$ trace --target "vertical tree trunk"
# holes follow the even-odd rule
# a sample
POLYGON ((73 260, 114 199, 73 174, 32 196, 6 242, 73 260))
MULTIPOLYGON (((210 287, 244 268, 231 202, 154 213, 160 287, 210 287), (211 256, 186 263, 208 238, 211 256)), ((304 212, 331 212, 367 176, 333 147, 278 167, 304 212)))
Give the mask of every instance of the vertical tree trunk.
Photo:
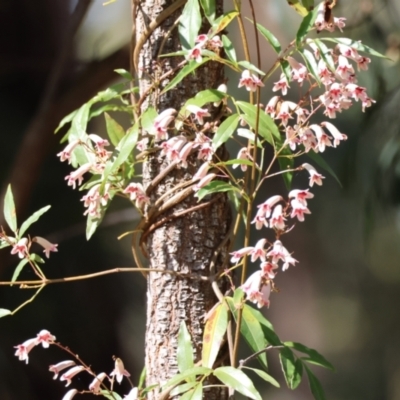
MULTIPOLYGON (((195 363, 201 359, 202 339, 206 314, 218 300, 212 290, 210 282, 186 278, 176 275, 155 272, 148 274, 146 348, 146 357, 147 385, 162 384, 178 372, 176 355, 178 331, 181 321, 185 321, 193 340, 195 363)), ((147 236, 145 242, 149 259, 150 268, 164 269, 185 274, 192 273, 207 277, 210 273, 210 263, 216 250, 227 235, 231 221, 230 208, 226 196, 221 194, 205 199, 212 204, 175 218, 170 216, 199 204, 192 194, 186 199, 157 217, 154 223, 170 217, 147 236)), ((164 58, 156 58, 160 51, 165 54, 180 50, 178 30, 175 24, 183 8, 180 8, 164 20, 141 48, 138 66, 139 85, 141 94, 153 83, 150 77, 158 76, 173 68, 182 61, 182 57, 164 58)), ((159 112, 170 107, 179 109, 186 100, 207 88, 217 88, 224 80, 222 65, 214 62, 208 62, 174 89, 161 96, 158 94, 169 81, 163 81, 158 90, 151 92, 148 102, 156 107, 159 112)), ((190 157, 187 169, 174 168, 150 193, 152 204, 176 185, 190 180, 201 163, 195 154, 190 157)), ((153 20, 177 0, 147 0, 140 3, 136 18, 136 44, 142 42, 142 34, 153 20)), ((168 166, 168 161, 157 151, 147 158, 143 166, 143 178, 145 188, 164 169, 168 166)), ((227 391, 219 386, 205 391, 204 398, 211 399, 227 399, 227 391)), ((216 264, 216 272, 223 267, 223 261, 227 256, 227 248, 225 244, 222 248, 216 264)), ((222 0, 217 0, 219 13, 222 9, 222 0)), ((148 398, 156 400, 157 396, 153 391, 148 398)), ((207 32, 207 26, 200 32, 207 32)), ((225 289, 222 282, 221 290, 225 289)))

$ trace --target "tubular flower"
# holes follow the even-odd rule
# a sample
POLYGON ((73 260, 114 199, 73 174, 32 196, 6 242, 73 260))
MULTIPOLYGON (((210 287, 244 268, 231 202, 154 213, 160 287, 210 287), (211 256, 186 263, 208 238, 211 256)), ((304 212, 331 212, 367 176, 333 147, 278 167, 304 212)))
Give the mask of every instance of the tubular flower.
POLYGON ((88 172, 89 172, 93 165, 90 163, 85 163, 80 167, 69 175, 65 177, 65 180, 68 180, 68 186, 72 186, 74 190, 76 187, 76 181, 78 181, 78 186, 82 184, 83 179, 83 175, 88 172))
POLYGON ((14 355, 18 357, 20 361, 26 361, 26 365, 28 363, 29 357, 28 355, 31 350, 38 344, 37 339, 38 338, 33 338, 27 340, 20 345, 14 346, 17 349, 14 355))
POLYGON ((124 400, 137 400, 138 398, 138 389, 139 388, 135 387, 133 388, 132 388, 128 395, 125 395, 124 400))
POLYGON ((115 361, 115 367, 113 371, 111 372, 110 376, 116 376, 116 381, 117 379, 118 383, 121 383, 124 376, 129 377, 130 375, 130 373, 129 372, 125 370, 124 365, 121 359, 120 358, 116 358, 115 361))
POLYGON ((47 258, 51 257, 50 256, 50 252, 57 252, 58 250, 57 248, 58 244, 54 244, 45 239, 37 236, 32 239, 33 242, 37 242, 38 244, 44 248, 44 252, 47 258))
POLYGON ((103 381, 107 376, 107 374, 103 372, 97 375, 89 386, 89 390, 96 394, 100 393, 100 388, 103 381))
POLYGON ((189 105, 188 104, 187 109, 190 113, 194 114, 197 121, 200 125, 203 125, 204 123, 203 117, 211 116, 207 109, 203 109, 195 105, 189 105))
POLYGON ((325 177, 318 173, 315 168, 311 165, 307 163, 303 163, 302 166, 304 168, 308 171, 310 175, 310 179, 309 183, 310 187, 312 187, 314 183, 320 186, 322 185, 322 179, 326 178, 325 177))
POLYGON ((61 375, 60 380, 61 381, 67 381, 66 386, 65 384, 66 387, 70 385, 72 382, 72 378, 76 375, 86 369, 82 366, 76 366, 74 367, 73 367, 63 374, 61 375))
POLYGON ((258 309, 265 305, 269 306, 269 299, 271 288, 269 282, 264 283, 264 279, 262 275, 262 271, 258 270, 250 276, 246 281, 241 287, 246 295, 245 299, 257 304, 258 309))
POLYGON ((238 87, 240 88, 244 86, 245 86, 247 91, 255 92, 257 89, 257 87, 263 87, 264 85, 262 81, 256 76, 252 74, 249 70, 244 70, 242 73, 241 79, 240 79, 238 87))
POLYGON ((64 369, 75 365, 75 362, 71 360, 67 360, 58 363, 54 365, 50 365, 48 370, 54 373, 54 375, 53 379, 57 379, 58 376, 61 370, 62 371, 64 369))
POLYGON ((38 344, 40 344, 41 343, 44 348, 48 348, 50 344, 52 344, 56 339, 57 338, 53 335, 47 330, 41 330, 38 334, 36 339, 38 344))
POLYGON ((78 390, 76 389, 72 389, 70 390, 66 393, 62 399, 63 400, 72 400, 72 399, 78 392, 78 390))

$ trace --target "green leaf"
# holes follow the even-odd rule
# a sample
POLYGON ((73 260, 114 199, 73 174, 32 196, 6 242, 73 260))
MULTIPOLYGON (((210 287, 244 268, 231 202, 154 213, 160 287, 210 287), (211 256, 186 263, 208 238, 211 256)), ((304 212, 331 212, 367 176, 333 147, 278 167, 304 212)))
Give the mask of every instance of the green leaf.
MULTIPOLYGON (((253 308, 244 303, 242 314, 242 320, 240 328, 240 332, 253 352, 257 352, 265 349, 267 343, 263 331, 259 322, 253 315, 250 309, 253 308)), ((226 299, 233 315, 235 320, 237 320, 237 308, 235 307, 235 303, 232 298, 228 297, 226 299)), ((267 358, 265 353, 261 353, 258 357, 260 363, 265 369, 269 369, 268 368, 267 358)))
POLYGON ((270 44, 273 48, 278 55, 281 51, 281 46, 277 38, 267 29, 260 24, 258 22, 256 25, 258 30, 262 35, 270 44))
POLYGON ((325 170, 338 182, 340 186, 342 186, 340 181, 336 174, 335 173, 329 165, 323 158, 320 154, 316 153, 312 150, 305 154, 310 158, 322 168, 325 170))
POLYGON ((207 367, 212 368, 213 365, 216 359, 225 335, 228 323, 228 315, 227 308, 225 303, 220 303, 213 311, 207 320, 204 330, 203 340, 202 359, 202 365, 207 367))
MULTIPOLYGON (((237 131, 237 135, 245 138, 250 141, 250 143, 254 145, 255 141, 255 134, 251 130, 244 128, 238 128, 237 131)), ((260 140, 257 140, 257 147, 261 149, 263 149, 263 146, 260 140)))
POLYGON ((218 33, 223 30, 239 15, 239 11, 230 11, 226 13, 225 13, 214 21, 208 35, 210 37, 212 37, 218 33))
POLYGON ((111 391, 107 390, 100 390, 100 394, 104 397, 109 400, 122 400, 122 397, 116 392, 111 391))
POLYGON ((131 73, 124 69, 115 69, 114 72, 115 72, 124 78, 130 81, 134 80, 133 79, 131 73))
POLYGON ((34 261, 35 263, 39 263, 44 264, 45 262, 42 257, 41 257, 37 254, 34 253, 30 255, 30 260, 34 261))
POLYGON ((300 360, 296 361, 295 357, 293 353, 289 348, 286 347, 282 349, 281 348, 279 356, 282 368, 287 385, 290 389, 294 389, 298 386, 301 381, 302 373, 302 364, 300 360))
POLYGON ((300 0, 287 0, 287 3, 299 14, 304 17, 305 16, 307 15, 308 11, 301 3, 300 0))
POLYGON ((187 109, 187 105, 195 105, 202 108, 205 104, 210 103, 219 102, 223 100, 227 95, 226 93, 219 91, 215 89, 209 89, 198 92, 195 97, 188 99, 184 105, 179 112, 179 115, 183 117, 183 118, 187 117, 190 113, 187 109))
POLYGON ((13 232, 16 233, 17 229, 17 222, 16 211, 11 185, 9 184, 7 188, 7 189, 4 200, 4 217, 8 225, 13 232))
POLYGON ((179 24, 178 28, 181 45, 184 50, 188 50, 193 48, 195 44, 195 40, 198 35, 201 25, 201 15, 200 11, 199 0, 187 0, 179 20, 179 24))
POLYGON ((272 118, 262 110, 259 110, 259 115, 258 132, 257 130, 256 121, 257 111, 257 107, 247 102, 237 101, 236 104, 242 110, 244 114, 242 116, 245 121, 263 138, 272 145, 274 145, 274 141, 272 136, 279 140, 281 139, 281 135, 279 130, 272 118))
POLYGON ((269 383, 278 388, 280 387, 279 383, 270 375, 265 372, 265 371, 258 369, 247 367, 243 367, 243 369, 247 369, 252 371, 254 372, 264 380, 269 383))
POLYGON ((197 192, 198 201, 202 200, 205 196, 214 193, 224 192, 231 191, 238 191, 238 189, 230 184, 230 183, 225 182, 216 180, 211 182, 197 192))
POLYGON ((242 68, 247 69, 254 72, 259 74, 261 75, 265 75, 265 73, 261 70, 258 68, 253 64, 245 60, 241 61, 240 60, 237 64, 241 66, 242 68))
POLYGON ((11 311, 6 309, 0 308, 0 318, 4 317, 8 315, 11 315, 12 312, 11 311))
POLYGON ((216 11, 215 0, 200 0, 200 3, 206 17, 210 23, 211 24, 213 23, 215 19, 216 11))
POLYGON ((107 209, 111 203, 112 199, 113 198, 115 193, 111 192, 109 193, 110 197, 110 198, 107 204, 100 209, 100 216, 97 218, 91 217, 89 214, 87 218, 86 231, 86 239, 89 240, 93 234, 94 234, 98 227, 101 223, 107 209))
POLYGON ((79 110, 75 110, 63 118, 54 132, 55 133, 57 133, 63 126, 72 121, 78 111, 79 110))
POLYGON ((222 41, 224 50, 226 55, 233 63, 237 63, 237 58, 235 49, 232 43, 229 38, 225 35, 222 35, 221 39, 222 41))
POLYGON ((233 294, 233 301, 235 309, 242 306, 243 301, 244 297, 244 290, 239 287, 240 288, 236 288, 233 294))
POLYGON ((23 236, 26 231, 33 223, 37 222, 42 215, 48 211, 51 207, 52 206, 48 205, 40 209, 31 215, 28 219, 24 221, 20 228, 19 233, 20 236, 23 236))
POLYGON ((28 262, 29 261, 27 258, 23 258, 19 263, 14 271, 14 272, 11 279, 12 282, 15 282, 20 274, 23 268, 28 262))
POLYGON ((169 90, 176 86, 178 84, 188 75, 193 72, 202 65, 208 61, 208 59, 207 58, 203 58, 202 62, 198 63, 194 60, 189 61, 182 69, 171 81, 163 90, 160 95, 164 94, 169 90))
POLYGON ((299 50, 300 47, 301 49, 302 43, 308 33, 314 26, 315 20, 317 16, 318 8, 316 8, 305 16, 300 26, 296 35, 296 46, 299 50))
POLYGON ((2 249, 10 246, 10 244, 4 240, 2 239, 0 239, 0 249, 2 249))
POLYGON ((199 375, 206 376, 210 375, 212 373, 212 369, 204 367, 194 367, 182 373, 178 374, 174 376, 167 382, 163 385, 163 390, 169 387, 174 386, 178 384, 183 381, 187 380, 189 378, 194 377, 199 375))
POLYGON ((140 120, 142 128, 149 133, 152 129, 154 124, 154 120, 157 118, 158 114, 154 107, 150 106, 146 110, 142 115, 140 120))
MULTIPOLYGON (((181 321, 178 337, 177 358, 178 368, 181 373, 187 370, 192 368, 194 366, 193 355, 193 349, 190 335, 187 329, 186 325, 184 321, 181 321)), ((192 377, 191 380, 195 380, 192 377)))
POLYGON ((228 140, 232 136, 236 129, 240 118, 238 114, 232 114, 222 122, 214 136, 212 140, 212 144, 214 151, 218 148, 228 140))
POLYGON ((309 51, 310 50, 304 49, 300 51, 300 53, 303 57, 305 61, 308 71, 312 75, 319 85, 320 86, 321 86, 321 82, 318 71, 318 66, 313 54, 309 51))
POLYGON ((159 387, 159 384, 152 384, 154 385, 150 385, 146 387, 141 390, 141 396, 144 398, 146 398, 146 394, 154 389, 159 387))
POLYGON ((192 377, 193 381, 194 382, 186 383, 185 383, 176 387, 170 391, 170 397, 176 396, 186 392, 191 389, 199 383, 193 379, 192 377))
POLYGON ((300 343, 294 342, 284 342, 284 345, 288 347, 292 348, 300 352, 307 354, 310 358, 302 358, 302 360, 331 370, 333 371, 334 369, 333 365, 322 356, 319 352, 304 345, 300 343))
POLYGON ((269 343, 274 346, 281 346, 282 344, 279 338, 275 332, 273 327, 271 323, 265 318, 261 312, 249 306, 249 310, 252 314, 257 320, 260 324, 263 330, 264 336, 268 343, 269 343))
POLYGON ((328 41, 345 45, 354 48, 358 51, 360 51, 369 54, 369 55, 378 57, 383 58, 390 59, 390 58, 382 54, 358 41, 353 40, 349 38, 337 38, 323 37, 318 39, 321 40, 328 41))
POLYGON ((242 371, 230 366, 226 366, 217 368, 213 373, 217 378, 227 386, 232 388, 245 396, 249 397, 256 400, 262 400, 262 399, 259 393, 255 388, 252 381, 242 371))
POLYGON ((194 389, 192 389, 188 391, 183 395, 180 398, 180 400, 202 400, 203 394, 203 387, 201 382, 199 382, 194 389))
POLYGON ((315 399, 316 400, 326 400, 325 394, 321 384, 319 381, 309 368, 305 365, 304 366, 307 374, 310 387, 312 393, 315 399))
POLYGON ((309 11, 310 11, 314 9, 314 0, 302 0, 302 3, 305 8, 309 11))
POLYGON ((330 70, 334 73, 335 73, 335 66, 334 61, 332 56, 332 52, 321 40, 317 39, 309 39, 308 38, 307 43, 314 42, 317 47, 318 47, 320 56, 330 70))
POLYGON ((108 113, 104 113, 106 125, 107 133, 109 138, 111 142, 114 146, 117 146, 118 144, 125 135, 125 132, 121 125, 112 118, 108 113))
MULTIPOLYGON (((138 139, 139 131, 138 127, 138 123, 136 123, 130 128, 129 128, 125 136, 121 140, 118 144, 116 151, 119 151, 119 154, 113 162, 111 167, 111 171, 114 171, 120 167, 128 158, 132 153, 136 145, 138 139)), ((103 176, 103 180, 104 178, 103 184, 106 180, 106 175, 104 171, 103 176)))
POLYGON ((139 389, 141 389, 145 383, 146 375, 146 368, 145 366, 142 370, 142 371, 140 375, 138 386, 139 389))
POLYGON ((84 140, 86 135, 86 129, 89 117, 90 108, 91 106, 91 102, 88 102, 83 105, 79 108, 72 121, 71 127, 71 131, 75 134, 77 138, 84 140))

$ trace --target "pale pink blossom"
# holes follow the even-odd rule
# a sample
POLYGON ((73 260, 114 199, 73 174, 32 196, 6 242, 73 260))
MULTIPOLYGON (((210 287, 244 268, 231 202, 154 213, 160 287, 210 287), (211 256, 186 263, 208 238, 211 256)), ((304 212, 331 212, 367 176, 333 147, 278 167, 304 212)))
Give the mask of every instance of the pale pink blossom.
POLYGON ((48 348, 50 344, 52 344, 56 339, 57 338, 53 335, 47 330, 42 330, 38 333, 37 338, 37 343, 39 344, 41 343, 43 347, 44 348, 48 348))
POLYGON ((255 92, 256 91, 258 87, 264 87, 264 85, 262 81, 248 70, 244 70, 242 73, 239 83, 238 87, 240 88, 244 86, 245 87, 247 91, 255 92))
POLYGON ((124 376, 129 377, 130 377, 130 373, 126 370, 125 371, 124 365, 121 359, 120 358, 116 358, 115 361, 115 367, 113 371, 111 372, 110 376, 116 376, 116 379, 118 383, 121 383, 124 376))
POLYGON ((269 114, 272 118, 275 118, 276 109, 279 99, 280 101, 280 96, 273 96, 269 101, 266 106, 265 111, 265 113, 269 114))
POLYGON ((101 385, 103 381, 107 376, 107 374, 103 372, 96 376, 89 386, 89 390, 96 394, 100 393, 100 391, 101 385))
POLYGON ((78 390, 76 389, 72 389, 70 390, 66 393, 62 399, 63 400, 72 400, 72 399, 78 392, 78 390))
POLYGON ((207 109, 203 109, 195 105, 189 105, 188 104, 187 109, 189 112, 194 114, 197 121, 200 125, 203 125, 204 123, 203 117, 211 116, 207 109))
POLYGON ((193 190, 196 192, 200 190, 200 189, 204 187, 213 180, 216 176, 216 174, 215 173, 211 173, 206 175, 197 183, 197 184, 193 186, 193 190))
POLYGON ((199 149, 197 158, 200 159, 204 160, 211 161, 214 154, 214 150, 210 142, 206 143, 203 143, 201 144, 199 149))
POLYGON ((334 76, 330 70, 328 68, 325 62, 321 59, 320 59, 318 63, 318 74, 320 78, 322 83, 326 86, 328 86, 334 83, 334 76))
POLYGON ((54 365, 50 365, 48 370, 54 373, 53 379, 57 379, 58 376, 60 372, 66 368, 73 366, 76 364, 74 361, 70 360, 66 360, 58 363, 54 365))
POLYGON ((333 20, 334 25, 338 27, 341 32, 343 32, 343 30, 342 30, 345 26, 345 24, 346 18, 342 17, 336 18, 338 17, 334 17, 333 20))
POLYGON ((146 150, 148 146, 149 139, 146 137, 137 142, 136 147, 138 150, 142 152, 146 150))
POLYGON ((344 81, 346 82, 350 82, 354 79, 355 73, 353 68, 346 57, 339 55, 338 58, 338 66, 336 70, 336 74, 344 81))
POLYGON ((203 46, 206 44, 209 39, 207 34, 201 34, 197 36, 195 40, 195 43, 197 43, 203 46))
POLYGON ((96 134, 88 134, 89 138, 94 142, 97 148, 101 149, 110 145, 110 143, 105 139, 96 134))
POLYGON ((152 129, 150 130, 149 134, 155 136, 156 140, 161 140, 168 139, 168 134, 167 129, 170 124, 175 118, 176 110, 172 108, 168 108, 162 112, 155 118, 152 129))
POLYGON ((86 195, 83 196, 81 200, 84 202, 84 207, 87 207, 87 209, 84 213, 84 215, 88 215, 94 218, 100 217, 101 213, 101 206, 106 206, 110 198, 109 192, 110 186, 108 182, 104 187, 104 193, 100 195, 100 189, 101 185, 97 184, 91 187, 86 195))
POLYGON ((132 388, 128 395, 125 395, 124 400, 138 400, 138 389, 139 388, 136 387, 132 388))
POLYGON ((12 255, 17 254, 20 259, 24 258, 28 251, 27 245, 28 243, 28 239, 26 238, 21 238, 18 242, 13 245, 11 252, 12 255))
POLYGON ((309 193, 309 189, 299 190, 300 189, 295 189, 290 191, 288 197, 290 198, 288 199, 293 198, 305 206, 307 205, 307 199, 310 199, 314 197, 314 193, 313 195, 310 191, 309 193))
POLYGON ((290 217, 292 218, 296 218, 297 216, 298 221, 303 222, 304 220, 304 214, 311 214, 310 210, 302 203, 300 202, 296 199, 295 199, 291 201, 291 203, 292 211, 290 217))
POLYGON ((255 217, 252 221, 251 224, 255 224, 256 229, 258 230, 262 229, 263 226, 268 227, 268 222, 265 217, 265 216, 258 213, 257 213, 255 217))
POLYGON ((282 95, 285 96, 287 93, 288 88, 290 88, 285 75, 283 74, 282 74, 279 81, 275 82, 273 87, 272 90, 274 92, 281 90, 282 95))
POLYGON ((292 78, 293 80, 298 82, 301 86, 304 81, 307 77, 308 76, 308 72, 306 66, 300 63, 292 57, 288 55, 287 59, 292 69, 292 78))
POLYGON ((297 261, 298 263, 298 261, 294 259, 288 251, 282 244, 281 240, 276 240, 273 245, 273 248, 267 254, 268 257, 272 257, 272 262, 273 264, 277 264, 279 260, 282 260, 283 262, 282 270, 284 271, 289 268, 289 264, 290 264, 294 266, 297 261))
POLYGON ((271 214, 272 210, 272 209, 279 201, 283 200, 282 196, 278 195, 274 195, 269 198, 263 203, 257 206, 259 209, 257 213, 258 214, 265 216, 265 218, 269 218, 271 214))
POLYGON ((261 261, 265 261, 266 259, 266 251, 264 248, 265 245, 267 241, 265 240, 267 239, 260 239, 256 244, 255 248, 254 246, 250 253, 251 255, 251 261, 254 262, 255 262, 259 257, 261 261))
POLYGON ((230 260, 232 263, 236 263, 241 260, 244 256, 249 254, 253 251, 254 247, 250 246, 249 246, 233 252, 229 254, 233 255, 232 256, 230 260))
POLYGON ((262 275, 262 271, 258 270, 251 275, 249 277, 246 281, 241 287, 246 295, 246 299, 256 304, 259 309, 265 305, 269 307, 269 299, 271 288, 269 282, 264 282, 264 279, 262 275))
POLYGON ((72 141, 65 147, 63 151, 57 154, 58 157, 60 157, 60 161, 62 162, 68 160, 70 164, 70 160, 72 153, 74 150, 81 142, 79 139, 75 139, 77 140, 72 141))
POLYGON ((285 131, 286 139, 285 144, 288 144, 289 146, 292 151, 295 151, 296 147, 296 146, 299 142, 299 140, 297 137, 297 132, 293 127, 289 125, 290 126, 286 126, 285 131))
POLYGON ((33 338, 27 340, 21 344, 13 347, 17 349, 14 355, 18 357, 20 361, 24 361, 25 360, 27 365, 29 358, 29 353, 38 343, 37 338, 33 338))
POLYGON ((326 178, 325 177, 318 173, 315 168, 311 165, 307 163, 303 163, 302 166, 304 168, 309 172, 310 178, 309 184, 311 188, 312 187, 314 183, 320 186, 322 185, 322 179, 326 178))
POLYGON ((310 128, 307 127, 307 128, 299 130, 299 141, 303 144, 305 148, 305 152, 309 152, 311 149, 316 150, 317 148, 318 143, 315 136, 313 132, 310 128))
POLYGON ((44 252, 47 258, 51 257, 50 256, 50 252, 58 252, 58 244, 54 244, 45 239, 37 236, 32 239, 33 242, 37 242, 38 244, 44 248, 44 252))
POLYGON ((313 130, 315 133, 317 138, 318 144, 318 148, 319 152, 324 152, 326 146, 332 146, 332 144, 330 138, 319 125, 314 124, 309 127, 309 128, 313 130))
POLYGON ((292 112, 297 106, 298 105, 290 101, 283 101, 281 105, 279 112, 276 117, 276 118, 281 120, 282 125, 286 126, 288 122, 288 120, 293 118, 291 115, 292 112))
POLYGON ((205 177, 210 167, 210 166, 209 162, 204 162, 206 163, 203 163, 195 174, 192 179, 192 181, 200 180, 205 177))
POLYGON ((283 213, 283 209, 281 204, 279 204, 275 206, 270 219, 269 224, 270 228, 274 228, 278 230, 284 230, 285 228, 285 220, 283 213))
POLYGON ((263 262, 260 267, 261 267, 262 276, 267 278, 270 279, 274 279, 276 275, 276 274, 275 270, 279 268, 278 265, 268 261, 267 262, 263 262))
POLYGON ((67 387, 68 386, 72 383, 72 378, 76 375, 86 369, 85 368, 84 366, 75 366, 71 368, 68 371, 61 375, 60 380, 61 381, 65 381, 67 382, 65 386, 67 387))
POLYGON ((347 136, 344 134, 340 133, 338 129, 332 124, 328 122, 322 122, 321 125, 327 128, 333 137, 334 138, 333 145, 335 147, 340 144, 340 141, 345 140, 347 140, 347 136))
POLYGON ((223 47, 223 44, 219 35, 216 35, 209 40, 212 45, 216 47, 223 47))
POLYGON ((184 145, 179 153, 179 156, 180 166, 184 168, 187 168, 187 158, 191 152, 195 144, 193 141, 189 142, 184 145))
POLYGON ((202 61, 202 49, 203 45, 202 44, 198 44, 200 45, 197 45, 191 49, 190 48, 189 52, 186 57, 188 61, 189 60, 194 60, 198 63, 201 63, 202 61))
POLYGON ((90 170, 93 166, 92 163, 85 163, 75 171, 71 172, 71 174, 65 177, 65 180, 68 180, 68 186, 72 186, 74 190, 76 187, 76 181, 78 181, 78 185, 79 187, 82 183, 84 174, 90 171, 90 170))
POLYGON ((145 194, 145 192, 142 184, 141 183, 137 183, 133 182, 129 184, 128 185, 124 190, 123 193, 128 194, 129 194, 130 200, 132 201, 136 200, 137 196, 141 194, 145 194))
MULTIPOLYGON (((227 85, 226 84, 222 84, 218 86, 217 90, 220 92, 227 93, 228 89, 227 85)), ((214 102, 213 105, 214 107, 218 107, 221 103, 221 101, 217 102, 214 102)), ((226 98, 227 100, 226 96, 222 101, 225 105, 226 103, 226 98)))
MULTIPOLYGON (((244 147, 240 149, 237 156, 237 159, 242 160, 252 160, 252 158, 249 153, 247 147, 244 147)), ((242 171, 246 171, 247 169, 247 165, 245 164, 235 164, 231 167, 234 169, 235 169, 240 165, 242 171)))

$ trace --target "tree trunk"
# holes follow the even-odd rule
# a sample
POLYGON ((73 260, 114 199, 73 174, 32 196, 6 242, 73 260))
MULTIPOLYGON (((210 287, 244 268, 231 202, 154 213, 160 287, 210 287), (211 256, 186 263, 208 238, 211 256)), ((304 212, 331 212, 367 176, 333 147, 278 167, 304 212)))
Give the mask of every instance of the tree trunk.
MULTIPOLYGON (((218 300, 213 291, 209 281, 182 277, 177 274, 153 272, 148 275, 146 345, 146 357, 147 385, 162 384, 178 372, 177 361, 177 337, 181 321, 185 321, 192 338, 195 362, 201 360, 203 332, 206 314, 218 300)), ((174 217, 175 214, 199 205, 197 200, 192 194, 186 199, 157 217, 152 223, 158 223, 157 228, 146 236, 145 243, 149 259, 149 268, 162 269, 184 274, 196 274, 205 277, 210 276, 210 263, 217 248, 220 252, 216 265, 216 273, 223 268, 224 261, 227 257, 227 243, 219 249, 221 243, 227 235, 231 221, 231 211, 225 194, 218 194, 204 199, 211 204, 205 207, 189 212, 180 217, 174 217)), ((183 57, 156 58, 160 51, 165 54, 180 50, 178 30, 174 25, 182 10, 180 8, 163 21, 141 48, 138 66, 140 93, 144 93, 154 81, 150 77, 158 76, 168 71, 182 61, 183 57)), ((169 81, 163 80, 158 90, 150 92, 148 103, 156 107, 158 112, 171 107, 179 110, 186 100, 207 88, 217 88, 224 80, 223 65, 209 61, 175 88, 163 95, 158 95, 169 81)), ((196 154, 189 156, 188 168, 174 168, 150 193, 151 203, 180 183, 189 181, 201 164, 196 154)), ((141 2, 136 17, 136 43, 139 43, 146 26, 177 0, 148 0, 141 2)), ((157 152, 151 154, 143 164, 143 179, 145 188, 170 163, 157 152)), ((220 387, 214 387, 204 391, 203 397, 209 399, 226 399, 228 395, 226 390, 220 387)), ((157 399, 157 394, 152 390, 148 399, 157 399)), ((218 282, 222 291, 226 290, 226 282, 218 282)), ((222 363, 226 354, 221 353, 217 363, 222 363)), ((222 11, 222 0, 217 0, 219 13, 222 11)), ((209 26, 203 26, 201 33, 208 31, 209 26)), ((209 112, 217 112, 215 108, 209 112)))

